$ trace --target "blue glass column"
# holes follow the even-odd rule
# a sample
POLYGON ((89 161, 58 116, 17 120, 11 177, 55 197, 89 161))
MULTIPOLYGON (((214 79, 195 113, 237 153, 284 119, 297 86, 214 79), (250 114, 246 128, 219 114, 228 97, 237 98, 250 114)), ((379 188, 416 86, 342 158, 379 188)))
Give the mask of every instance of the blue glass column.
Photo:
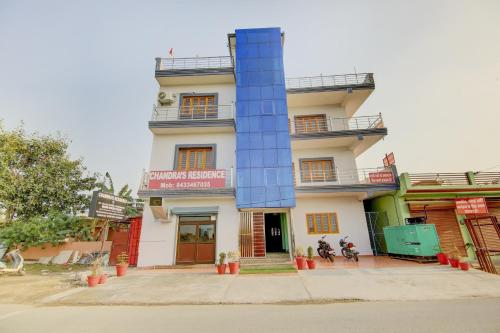
POLYGON ((238 208, 295 207, 295 199, 288 118, 281 38, 281 28, 265 28, 263 29, 244 29, 236 30, 236 144, 237 174, 236 195, 238 208))

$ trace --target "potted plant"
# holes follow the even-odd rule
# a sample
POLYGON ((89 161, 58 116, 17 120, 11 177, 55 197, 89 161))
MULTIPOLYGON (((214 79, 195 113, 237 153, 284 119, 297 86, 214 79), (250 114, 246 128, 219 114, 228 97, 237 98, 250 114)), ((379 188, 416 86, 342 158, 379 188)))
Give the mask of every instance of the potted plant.
POLYGON ((301 246, 297 246, 295 250, 295 258, 297 266, 298 270, 302 270, 306 269, 306 260, 304 256, 304 251, 302 247, 301 246))
POLYGON ((95 260, 94 260, 91 266, 91 274, 87 276, 88 287, 94 287, 98 284, 100 279, 101 263, 101 259, 99 258, 95 260))
POLYGON ((437 248, 438 253, 436 253, 436 256, 438 261, 440 265, 448 265, 448 255, 443 252, 441 247, 439 245, 437 248))
POLYGON ((306 261, 308 269, 315 269, 316 267, 315 261, 313 259, 314 252, 312 246, 309 246, 307 249, 307 259, 306 261))
POLYGON ((116 269, 117 276, 120 277, 125 275, 127 271, 129 263, 128 264, 129 259, 128 254, 124 251, 117 256, 117 263, 115 267, 116 269))
POLYGON ((455 244, 453 244, 454 249, 451 251, 449 259, 449 264, 450 262, 451 267, 456 268, 460 267, 459 266, 459 251, 455 244))
POLYGON ((226 268, 227 264, 226 266, 225 260, 226 258, 226 253, 222 252, 220 253, 219 254, 219 260, 217 266, 216 264, 218 274, 225 274, 226 268))
POLYGON ((470 267, 469 259, 466 257, 461 257, 459 262, 459 266, 461 270, 466 271, 468 271, 470 267))
POLYGON ((229 251, 227 254, 228 258, 228 262, 230 274, 238 274, 239 270, 239 258, 240 256, 239 251, 229 251))

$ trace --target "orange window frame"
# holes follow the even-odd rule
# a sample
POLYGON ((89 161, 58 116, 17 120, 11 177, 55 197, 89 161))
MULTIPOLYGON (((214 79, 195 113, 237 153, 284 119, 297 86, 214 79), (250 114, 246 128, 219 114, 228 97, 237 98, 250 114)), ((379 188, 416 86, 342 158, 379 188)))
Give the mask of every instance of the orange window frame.
POLYGON ((209 156, 212 152, 212 148, 180 148, 178 153, 177 170, 203 170, 207 169, 207 163, 209 156), (193 156, 193 166, 190 162, 193 156), (185 165, 181 162, 185 159, 185 165))
POLYGON ((326 121, 326 117, 325 113, 320 115, 315 115, 295 116, 295 129, 296 133, 311 133, 324 132, 328 130, 326 121))
POLYGON ((211 95, 198 95, 196 96, 183 96, 182 98, 180 112, 181 116, 191 116, 212 115, 217 113, 215 105, 215 96, 211 95))
POLYGON ((327 213, 306 213, 306 228, 308 234, 339 234, 339 226, 337 213, 333 212, 327 213), (325 230, 324 225, 325 221, 327 226, 326 231, 325 230))
POLYGON ((331 181, 335 181, 336 179, 334 169, 334 165, 333 160, 329 159, 322 160, 305 160, 301 161, 300 169, 301 175, 301 180, 304 182, 331 181))

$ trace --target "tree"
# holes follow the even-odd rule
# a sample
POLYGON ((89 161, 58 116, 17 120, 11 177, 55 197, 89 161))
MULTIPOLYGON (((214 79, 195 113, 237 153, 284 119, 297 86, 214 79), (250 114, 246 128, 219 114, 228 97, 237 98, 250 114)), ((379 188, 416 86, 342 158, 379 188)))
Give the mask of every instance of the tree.
POLYGON ((46 216, 51 212, 58 212, 66 214, 74 214, 87 208, 90 202, 87 192, 96 188, 96 175, 89 175, 81 159, 73 160, 67 154, 68 142, 65 138, 49 136, 43 136, 36 133, 27 135, 22 127, 8 132, 0 126, 0 210, 5 210, 5 218, 7 222, 17 219, 26 219, 36 216, 46 216))

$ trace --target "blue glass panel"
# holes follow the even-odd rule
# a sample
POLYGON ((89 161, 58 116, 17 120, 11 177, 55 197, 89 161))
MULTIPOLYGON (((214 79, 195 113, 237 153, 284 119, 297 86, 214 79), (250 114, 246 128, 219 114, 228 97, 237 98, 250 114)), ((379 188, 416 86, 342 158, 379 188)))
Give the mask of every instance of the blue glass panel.
POLYGON ((259 101, 252 101, 248 103, 249 107, 249 114, 250 116, 255 115, 261 115, 261 102, 259 101))
POLYGON ((277 147, 277 145, 276 132, 264 132, 263 135, 263 148, 266 149, 273 149, 277 147))
POLYGON ((277 115, 276 118, 276 124, 277 122, 276 129, 278 131, 288 131, 289 129, 288 115, 277 115))
POLYGON ((237 165, 238 169, 243 168, 249 168, 250 166, 250 150, 242 150, 240 149, 236 157, 237 159, 237 165))
POLYGON ((262 101, 262 113, 270 115, 275 113, 274 110, 274 101, 272 100, 266 100, 262 101))
POLYGON ((251 177, 250 175, 251 181, 251 186, 255 187, 256 186, 263 186, 265 185, 264 172, 265 169, 263 168, 252 168, 251 171, 251 177))
POLYGON ((261 98, 264 99, 272 99, 274 95, 273 92, 273 86, 265 86, 261 87, 261 98))
POLYGON ((261 98, 260 87, 250 87, 249 90, 250 88, 249 98, 252 100, 260 100, 261 98))
MULTIPOLYGON (((266 168, 268 169, 264 169, 265 185, 268 186, 274 186, 278 185, 278 170, 275 168, 266 168)), ((279 187, 277 187, 277 191, 279 194, 279 187)))
POLYGON ((261 149, 256 149, 254 150, 250 150, 250 158, 251 166, 252 168, 257 167, 263 167, 263 150, 261 149))
POLYGON ((248 117, 244 116, 238 116, 237 118, 236 125, 236 129, 237 133, 242 133, 251 131, 250 130, 250 120, 248 117))
POLYGON ((250 149, 250 139, 248 133, 237 133, 237 146, 239 147, 239 151, 245 150, 246 149, 250 149))
POLYGON ((262 119, 262 130, 265 132, 270 132, 268 131, 276 132, 276 117, 271 115, 265 115, 261 117, 262 119))
POLYGON ((276 152, 276 150, 266 149, 265 149, 263 155, 264 153, 264 157, 263 161, 264 167, 278 167, 278 158, 276 152))
POLYGON ((283 132, 277 132, 277 148, 290 148, 290 137, 288 132, 281 131, 283 132))
POLYGON ((262 131, 262 118, 259 116, 254 116, 250 117, 250 132, 256 132, 261 133, 262 131))
POLYGON ((261 132, 256 132, 258 133, 251 133, 250 136, 250 148, 253 149, 260 149, 264 148, 263 141, 263 137, 261 132))
POLYGON ((237 179, 237 183, 238 187, 247 187, 251 186, 250 175, 251 177, 251 169, 247 167, 247 168, 238 167, 237 179))
POLYGON ((265 207, 265 187, 261 186, 263 187, 251 187, 251 203, 252 207, 265 207))

